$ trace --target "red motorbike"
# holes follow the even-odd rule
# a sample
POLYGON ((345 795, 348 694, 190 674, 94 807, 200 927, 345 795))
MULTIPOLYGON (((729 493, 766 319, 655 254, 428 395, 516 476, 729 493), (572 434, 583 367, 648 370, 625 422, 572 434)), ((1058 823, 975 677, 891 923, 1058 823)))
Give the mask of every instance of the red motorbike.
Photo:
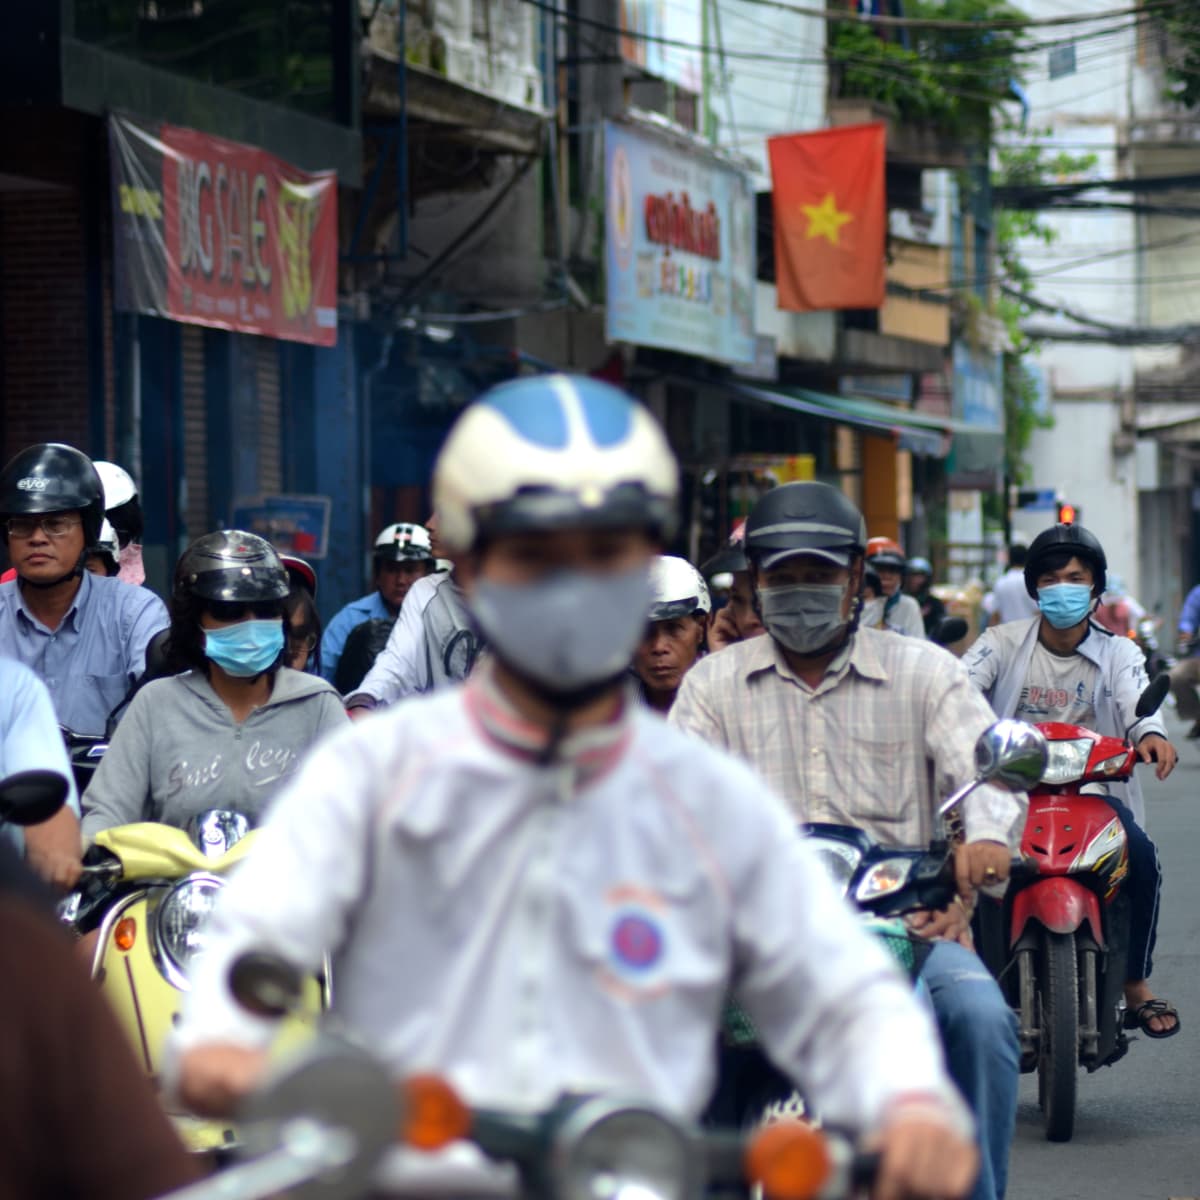
MULTIPOLYGON (((1048 1141, 1069 1141, 1074 1129, 1078 1065, 1092 1071, 1117 1061, 1129 1048, 1123 1024, 1130 909, 1122 885, 1129 871, 1125 830, 1109 798, 1083 787, 1130 779, 1138 759, 1128 731, 1120 738, 1102 736, 1081 726, 1047 722, 1037 726, 1048 742, 1049 756, 1041 784, 1030 792, 1028 815, 1021 846, 1023 865, 1015 871, 1002 909, 1006 942, 997 974, 1019 1018, 1023 1073, 1038 1071, 1040 1101, 1048 1141)), ((1139 721, 1158 710, 1169 688, 1169 678, 1162 674, 1140 696, 1135 714, 1139 721)))

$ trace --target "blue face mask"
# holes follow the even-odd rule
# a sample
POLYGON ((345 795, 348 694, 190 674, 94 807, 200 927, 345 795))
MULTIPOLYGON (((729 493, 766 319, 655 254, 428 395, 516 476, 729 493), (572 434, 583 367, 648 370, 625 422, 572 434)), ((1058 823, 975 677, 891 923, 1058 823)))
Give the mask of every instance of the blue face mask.
POLYGON ((1086 584, 1064 583, 1038 589, 1038 608, 1055 629, 1067 629, 1076 626, 1086 618, 1090 610, 1092 601, 1092 587, 1086 584))
POLYGON ((253 619, 216 629, 205 630, 205 655, 229 675, 240 678, 250 678, 261 674, 275 665, 284 648, 283 622, 280 618, 270 619, 253 619))

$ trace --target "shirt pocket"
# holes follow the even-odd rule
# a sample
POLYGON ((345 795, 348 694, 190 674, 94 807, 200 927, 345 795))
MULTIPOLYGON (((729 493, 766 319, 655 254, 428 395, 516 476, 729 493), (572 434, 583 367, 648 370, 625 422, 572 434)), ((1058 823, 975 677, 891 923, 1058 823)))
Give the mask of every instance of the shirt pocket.
POLYGON ((115 674, 88 674, 84 676, 85 685, 88 690, 99 697, 105 710, 105 717, 109 716, 114 708, 123 701, 131 686, 131 681, 127 673, 122 672, 115 674))
POLYGON ((909 844, 915 841, 920 822, 918 809, 928 788, 916 776, 916 757, 924 758, 923 749, 906 740, 874 736, 860 731, 848 735, 844 749, 851 786, 839 803, 849 822, 862 828, 886 844, 909 844))

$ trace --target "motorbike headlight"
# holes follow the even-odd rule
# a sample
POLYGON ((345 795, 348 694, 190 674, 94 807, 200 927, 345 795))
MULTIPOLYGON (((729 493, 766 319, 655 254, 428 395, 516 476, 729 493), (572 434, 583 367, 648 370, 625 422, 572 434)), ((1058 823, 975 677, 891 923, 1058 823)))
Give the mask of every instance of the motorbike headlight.
POLYGON ((1086 773, 1087 765, 1093 744, 1092 739, 1072 739, 1074 740, 1049 741, 1047 764, 1042 776, 1042 782, 1050 784, 1062 784, 1078 780, 1086 773))
POLYGON ((162 955, 182 979, 172 978, 173 983, 182 984, 195 957, 204 950, 207 943, 206 923, 225 881, 215 876, 194 875, 175 885, 163 899, 157 910, 155 924, 156 942, 162 955))
POLYGON ((861 903, 866 903, 883 896, 896 892, 907 882, 913 863, 913 859, 902 857, 889 857, 871 866, 855 890, 855 899, 861 903))
POLYGON ((809 843, 815 851, 819 860, 839 891, 845 894, 862 858, 862 852, 856 847, 848 843, 834 839, 810 838, 809 843))
POLYGON ((553 1155, 554 1194, 561 1200, 687 1200, 699 1191, 698 1156, 687 1131, 671 1118, 651 1108, 599 1098, 585 1102, 569 1116, 555 1136, 553 1155))

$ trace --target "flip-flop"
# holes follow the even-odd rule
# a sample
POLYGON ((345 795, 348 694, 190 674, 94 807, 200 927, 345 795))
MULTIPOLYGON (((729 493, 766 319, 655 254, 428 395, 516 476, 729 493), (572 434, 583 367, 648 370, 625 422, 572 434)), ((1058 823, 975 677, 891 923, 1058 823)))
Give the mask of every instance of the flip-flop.
POLYGON ((1139 1030, 1148 1037, 1158 1039, 1169 1038, 1179 1032, 1182 1024, 1177 1010, 1165 1000, 1161 998, 1153 998, 1132 1009, 1127 1009, 1124 1015, 1124 1028, 1128 1030, 1139 1030), (1150 1021, 1155 1018, 1174 1018, 1175 1024, 1168 1030, 1154 1030, 1150 1025, 1150 1021))

